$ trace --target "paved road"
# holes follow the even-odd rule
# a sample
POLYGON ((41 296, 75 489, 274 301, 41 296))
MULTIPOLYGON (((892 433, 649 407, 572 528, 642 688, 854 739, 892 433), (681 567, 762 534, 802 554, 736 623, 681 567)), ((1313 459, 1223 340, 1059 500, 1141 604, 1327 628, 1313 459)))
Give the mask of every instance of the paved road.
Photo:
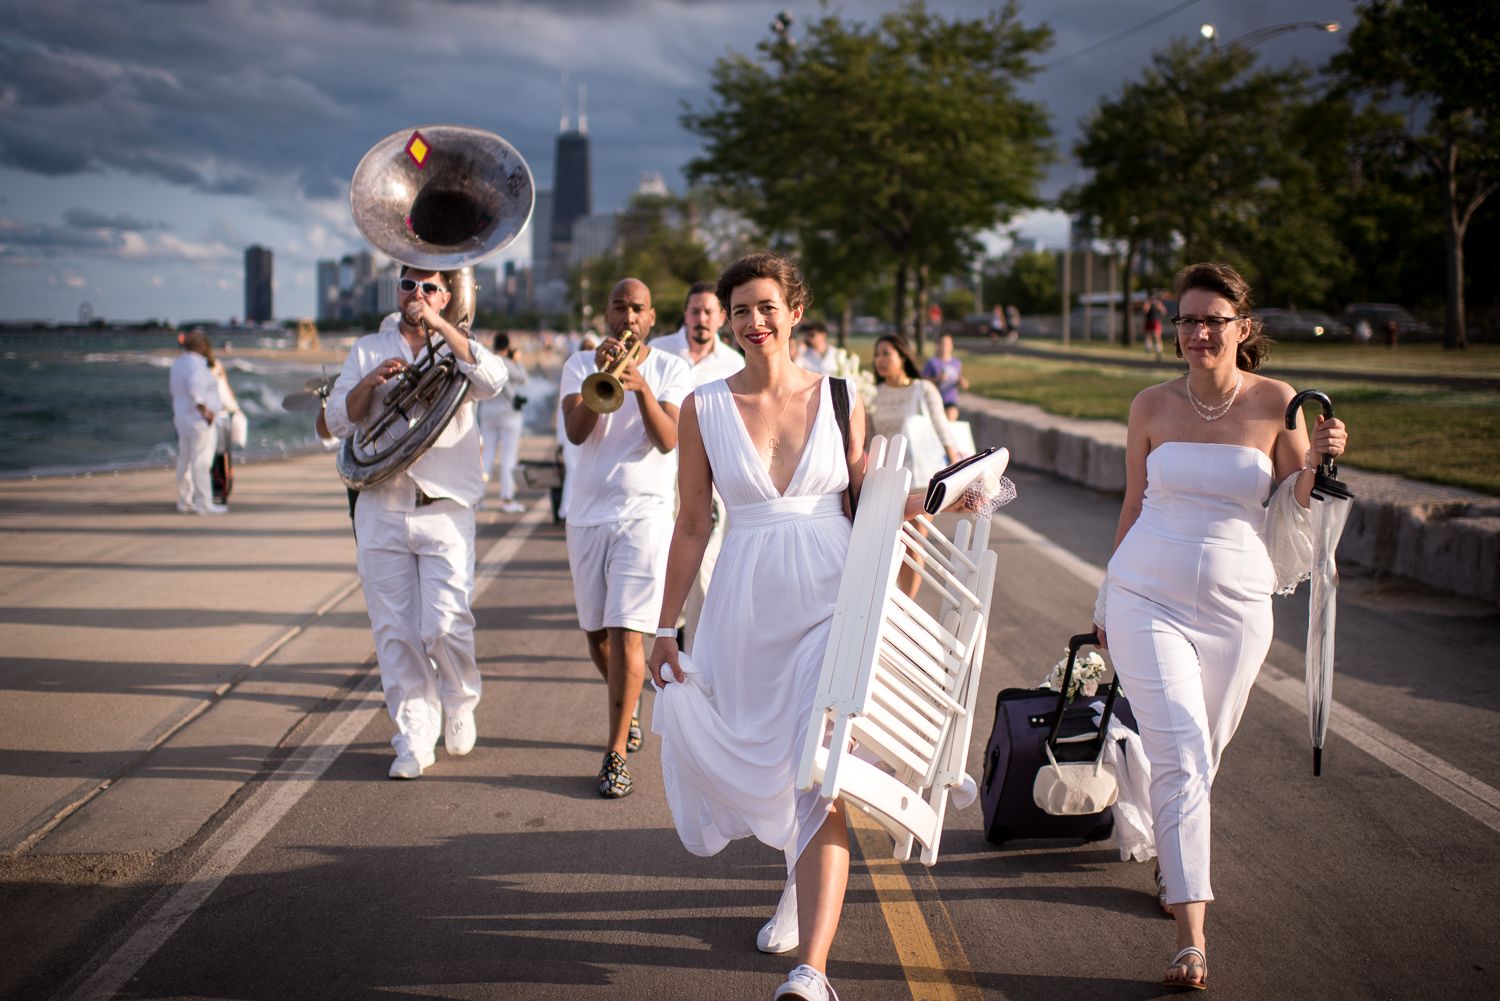
MULTIPOLYGON (((523 518, 481 514, 480 664, 487 676, 475 754, 439 765, 414 784, 386 780, 389 728, 367 662, 358 592, 343 596, 335 560, 308 553, 296 574, 326 573, 261 688, 242 701, 233 690, 0 870, 0 930, 13 961, 0 971, 0 995, 33 998, 768 998, 790 960, 758 955, 754 930, 775 905, 781 860, 752 842, 697 860, 680 848, 660 795, 656 744, 635 757, 638 793, 603 803, 594 794, 605 699, 573 621, 562 534, 540 502, 523 518), (240 702, 270 704, 294 718, 269 751, 212 725, 240 702), (181 848, 141 848, 201 809, 194 783, 228 781, 237 790, 181 848)), ((1214 991, 1240 998, 1494 998, 1500 939, 1490 908, 1500 886, 1500 615, 1394 581, 1347 579, 1339 613, 1342 709, 1321 780, 1311 777, 1299 683, 1303 598, 1278 605, 1278 640, 1215 789, 1215 890, 1209 949, 1214 991)), ((950 813, 942 858, 933 870, 879 861, 880 836, 862 831, 857 849, 875 862, 857 866, 830 972, 844 999, 1147 999, 1171 949, 1171 924, 1155 915, 1149 865, 1120 862, 1110 846, 1030 846, 996 851, 980 834, 978 812, 950 813)), ((1040 475, 1017 474, 1021 497, 996 525, 1001 561, 982 702, 1045 675, 1066 637, 1086 624, 1118 501, 1040 475)), ((286 548, 259 558, 284 565, 311 539, 343 545, 338 500, 316 483, 284 503, 318 510, 286 548)), ((108 707, 141 697, 134 683, 87 675, 73 682, 78 703, 108 707)), ((67 672, 39 669, 3 693, 46 703, 45 677, 67 672)), ((12 734, 6 772, 24 771, 28 758, 12 734)))

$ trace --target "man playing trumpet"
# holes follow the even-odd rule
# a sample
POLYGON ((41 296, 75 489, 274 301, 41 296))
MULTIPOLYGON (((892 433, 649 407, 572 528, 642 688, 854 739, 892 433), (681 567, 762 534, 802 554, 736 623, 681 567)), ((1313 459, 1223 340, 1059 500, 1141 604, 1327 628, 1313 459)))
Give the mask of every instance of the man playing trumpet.
POLYGON ((346 439, 379 417, 386 397, 426 348, 428 330, 446 343, 471 386, 467 398, 433 444, 401 474, 360 491, 354 509, 358 569, 371 622, 386 703, 397 732, 392 741, 397 756, 389 771, 391 778, 414 779, 434 763, 436 740, 441 731, 448 754, 465 755, 476 745, 474 710, 480 699, 481 677, 476 665, 471 604, 474 574, 475 507, 484 490, 474 401, 495 397, 505 384, 509 373, 499 359, 441 315, 452 296, 444 274, 403 267, 398 289, 398 313, 386 317, 379 331, 356 341, 327 400, 324 420, 332 435, 346 439))
POLYGON ((648 286, 629 277, 612 288, 604 320, 610 335, 595 352, 578 351, 565 362, 559 390, 566 437, 581 448, 572 472, 567 519, 567 545, 580 626, 585 632, 591 659, 608 684, 608 739, 597 790, 604 798, 621 798, 633 790, 625 755, 641 746, 641 733, 636 711, 645 674, 644 634, 654 632, 660 608, 667 550, 673 526, 674 481, 678 407, 693 385, 690 369, 681 359, 644 344, 656 319, 648 286), (601 413, 585 404, 584 382, 594 372, 611 372, 619 385, 609 387, 622 399, 617 410, 601 413))

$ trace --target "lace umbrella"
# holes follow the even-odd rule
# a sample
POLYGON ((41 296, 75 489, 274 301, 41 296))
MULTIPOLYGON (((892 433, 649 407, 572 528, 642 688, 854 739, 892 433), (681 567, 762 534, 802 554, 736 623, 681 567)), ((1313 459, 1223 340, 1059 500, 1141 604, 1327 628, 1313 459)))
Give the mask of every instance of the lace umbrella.
MULTIPOLYGON (((1332 703, 1332 686, 1335 658, 1335 629, 1338 580, 1335 552, 1352 508, 1353 494, 1346 485, 1337 479, 1337 468, 1330 455, 1323 454, 1317 467, 1310 508, 1313 548, 1313 561, 1310 582, 1310 605, 1306 646, 1306 686, 1314 775, 1321 776, 1322 756, 1332 703)), ((1324 419, 1335 416, 1329 396, 1317 390, 1303 390, 1294 397, 1286 410, 1286 427, 1295 429, 1300 408, 1309 398, 1321 404, 1324 419)))

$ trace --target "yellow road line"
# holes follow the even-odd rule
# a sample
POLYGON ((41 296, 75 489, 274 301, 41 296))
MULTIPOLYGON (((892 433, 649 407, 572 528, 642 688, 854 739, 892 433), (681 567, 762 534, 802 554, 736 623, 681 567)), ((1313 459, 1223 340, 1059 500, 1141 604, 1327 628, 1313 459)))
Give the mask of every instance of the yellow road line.
POLYGON ((984 1001, 945 904, 937 897, 930 875, 923 874, 928 900, 920 902, 902 864, 891 857, 891 837, 863 811, 851 807, 847 810, 858 851, 864 859, 914 1001, 984 1001))

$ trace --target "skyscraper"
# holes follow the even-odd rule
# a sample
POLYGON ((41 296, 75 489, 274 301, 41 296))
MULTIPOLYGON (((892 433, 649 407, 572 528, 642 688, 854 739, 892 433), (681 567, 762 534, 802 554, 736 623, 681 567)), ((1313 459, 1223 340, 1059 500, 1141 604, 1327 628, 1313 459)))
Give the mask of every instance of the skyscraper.
POLYGON ((567 112, 562 116, 560 133, 556 141, 548 279, 566 279, 574 222, 592 213, 590 151, 584 102, 584 89, 580 86, 578 124, 576 129, 570 129, 567 112))
POLYGON ((338 262, 329 259, 317 261, 316 270, 316 318, 320 323, 338 319, 338 311, 340 294, 338 262))
POLYGON ((245 251, 244 276, 244 318, 246 323, 269 322, 272 318, 272 253, 270 249, 253 244, 245 251))

